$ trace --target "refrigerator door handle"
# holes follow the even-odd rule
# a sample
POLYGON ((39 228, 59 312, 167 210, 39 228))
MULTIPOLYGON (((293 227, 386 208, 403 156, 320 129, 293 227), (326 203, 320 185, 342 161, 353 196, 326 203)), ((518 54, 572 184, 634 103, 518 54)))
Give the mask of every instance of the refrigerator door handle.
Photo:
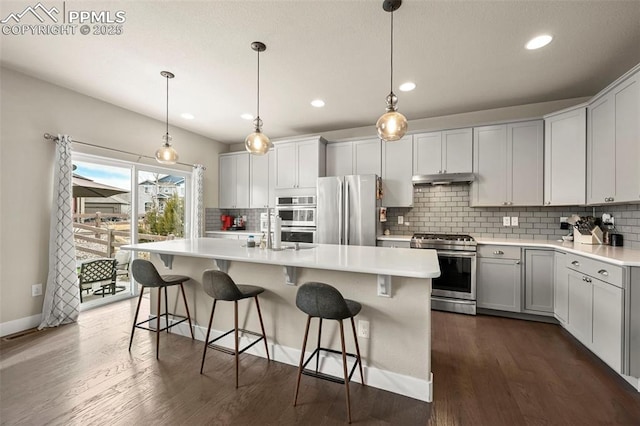
POLYGON ((344 195, 343 191, 344 183, 340 182, 339 186, 338 195, 339 204, 338 213, 338 244, 341 245, 343 244, 343 238, 344 234, 343 227, 343 222, 344 218, 343 217, 344 195))
POLYGON ((344 185, 345 196, 344 199, 344 211, 345 209, 344 218, 344 244, 349 246, 350 242, 349 240, 350 232, 350 199, 349 184, 345 178, 344 185))

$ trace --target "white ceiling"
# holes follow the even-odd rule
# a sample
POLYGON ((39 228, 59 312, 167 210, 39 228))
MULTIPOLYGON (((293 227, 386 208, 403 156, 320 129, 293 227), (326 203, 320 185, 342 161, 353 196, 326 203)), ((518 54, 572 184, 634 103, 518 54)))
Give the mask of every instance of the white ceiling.
MULTIPOLYGON (((372 125, 384 110, 384 100, 389 90, 389 14, 382 10, 382 0, 334 1, 323 0, 283 1, 66 1, 66 9, 126 11, 123 35, 23 36, 0 36, 2 65, 163 121, 165 112, 165 79, 158 73, 168 69, 177 75, 170 83, 170 124, 228 143, 239 143, 253 130, 250 122, 239 118, 243 112, 255 114, 256 92, 256 54, 249 46, 256 39, 268 45, 261 57, 261 113, 265 133, 273 139, 288 136, 372 125), (323 98, 327 105, 321 109, 310 107, 311 99, 323 98), (196 118, 190 121, 180 118, 182 112, 191 112, 196 118)), ((410 120, 485 109, 593 95, 640 61, 640 1, 571 1, 443 1, 406 0, 395 14, 395 90, 399 97, 399 108, 410 120), (550 32, 555 40, 546 48, 527 52, 523 46, 533 35, 550 32), (418 85, 412 93, 398 92, 397 85, 410 79, 418 85)), ((37 1, 3 2, 0 6, 0 19, 37 1)), ((44 6, 62 8, 62 1, 43 1, 44 6)))

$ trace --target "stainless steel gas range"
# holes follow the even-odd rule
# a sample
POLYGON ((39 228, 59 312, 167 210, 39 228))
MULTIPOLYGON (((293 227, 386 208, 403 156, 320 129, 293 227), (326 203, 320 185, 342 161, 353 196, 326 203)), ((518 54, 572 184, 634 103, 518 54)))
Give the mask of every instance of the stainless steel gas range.
POLYGON ((474 315, 476 314, 476 259, 477 243, 470 235, 441 234, 426 234, 418 233, 413 235, 410 247, 416 249, 435 249, 437 253, 441 272, 440 277, 432 280, 432 309, 474 315))

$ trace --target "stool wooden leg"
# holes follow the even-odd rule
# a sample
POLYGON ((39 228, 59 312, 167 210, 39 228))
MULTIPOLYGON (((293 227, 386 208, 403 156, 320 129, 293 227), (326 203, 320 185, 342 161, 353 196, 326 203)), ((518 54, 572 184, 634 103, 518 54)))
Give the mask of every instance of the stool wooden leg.
POLYGON ((136 326, 137 320, 142 299, 144 290, 144 286, 141 287, 141 288, 136 310, 133 322, 133 324, 130 338, 129 351, 131 350, 132 343, 136 326))
POLYGON ((263 321, 259 304, 258 297, 259 296, 254 296, 259 317, 260 324, 263 337, 264 345, 265 345, 265 349, 268 361, 270 360, 270 359, 267 342, 266 339, 266 335, 263 323, 263 321))
POLYGON ((297 379, 296 388, 294 398, 294 402, 293 404, 295 408, 297 403, 297 399, 302 372, 307 341, 310 324, 311 316, 308 316, 303 341, 301 352, 298 372, 297 379))
POLYGON ((318 337, 317 342, 316 363, 316 367, 315 372, 318 373, 319 367, 320 351, 319 351, 321 344, 321 340, 322 322, 322 318, 319 318, 318 337))
POLYGON ((164 287, 165 301, 165 312, 166 332, 169 333, 170 331, 169 323, 169 319, 168 314, 169 316, 168 307, 168 295, 167 286, 164 287))
POLYGON ((158 287, 158 294, 156 318, 156 359, 160 358, 159 357, 159 342, 160 328, 161 309, 162 289, 158 287))
POLYGON ((215 310, 217 300, 215 299, 214 298, 213 306, 211 312, 210 319, 206 336, 205 341, 203 356, 201 365, 200 374, 202 374, 205 361, 206 354, 208 346, 211 328, 215 310))
POLYGON ((359 346, 355 324, 354 318, 352 316, 351 318, 351 322, 354 338, 356 349, 357 357, 357 361, 359 365, 359 373, 360 371, 361 381, 362 385, 365 385, 365 383, 363 375, 363 370, 361 357, 360 353, 359 346))
POLYGON ((236 385, 236 389, 238 388, 239 368, 239 348, 238 325, 238 304, 237 299, 234 303, 234 317, 235 351, 235 371, 236 385))
POLYGON ((345 345, 344 332, 343 321, 341 320, 339 321, 340 327, 340 332, 342 353, 343 365, 344 378, 346 395, 347 411, 348 417, 348 422, 351 423, 350 397, 349 388, 349 380, 347 368, 346 351, 345 345))
POLYGON ((192 338, 193 341, 194 339, 194 333, 189 311, 186 297, 183 285, 183 283, 180 283, 180 286, 182 294, 188 321, 191 334, 192 338))

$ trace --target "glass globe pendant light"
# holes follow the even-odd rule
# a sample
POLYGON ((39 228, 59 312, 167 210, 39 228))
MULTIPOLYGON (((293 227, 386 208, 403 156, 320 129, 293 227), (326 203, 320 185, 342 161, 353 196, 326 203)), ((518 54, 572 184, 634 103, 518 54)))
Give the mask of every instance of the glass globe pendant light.
POLYGON ((169 79, 175 78, 175 75, 168 71, 163 71, 159 74, 166 78, 167 85, 166 92, 166 132, 163 138, 164 142, 162 146, 156 151, 155 156, 157 162, 170 165, 176 163, 178 159, 178 152, 172 147, 171 142, 172 138, 168 131, 169 100, 169 79))
POLYGON ((260 52, 264 52, 266 50, 266 46, 263 42, 256 41, 251 44, 252 50, 256 51, 258 55, 257 68, 257 114, 255 119, 253 122, 255 131, 246 137, 245 142, 245 147, 248 152, 254 155, 265 155, 272 146, 272 144, 270 140, 261 130, 263 122, 262 121, 259 114, 260 98, 260 63, 259 58, 260 52))
POLYGON ((408 127, 407 120, 404 115, 397 111, 397 97, 393 92, 393 12, 401 6, 403 0, 385 0, 383 3, 383 9, 391 14, 391 59, 390 64, 391 74, 391 88, 390 93, 386 98, 386 113, 379 118, 376 124, 377 131, 380 138, 385 141, 396 141, 402 138, 405 134, 408 127))

